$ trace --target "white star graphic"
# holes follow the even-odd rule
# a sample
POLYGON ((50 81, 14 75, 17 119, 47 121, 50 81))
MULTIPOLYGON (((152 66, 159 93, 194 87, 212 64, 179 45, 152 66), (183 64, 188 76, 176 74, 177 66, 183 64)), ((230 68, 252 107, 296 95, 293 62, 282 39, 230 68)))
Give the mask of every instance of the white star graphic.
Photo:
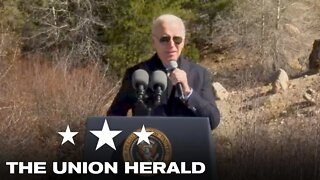
POLYGON ((134 132, 134 134, 135 134, 139 137, 138 141, 137 145, 138 144, 143 141, 144 141, 149 144, 150 144, 148 137, 152 134, 154 133, 152 132, 146 132, 145 127, 143 124, 141 132, 134 132))
POLYGON ((97 151, 101 146, 103 146, 105 144, 109 145, 111 147, 115 150, 116 150, 113 140, 113 137, 117 136, 121 131, 110 131, 108 124, 106 118, 103 127, 101 131, 89 131, 97 137, 99 138, 96 148, 97 151))
POLYGON ((69 126, 70 125, 68 125, 65 132, 58 132, 62 137, 63 135, 63 140, 61 144, 62 145, 66 142, 68 141, 72 143, 74 146, 75 144, 73 139, 73 135, 74 137, 77 133, 78 135, 78 132, 71 132, 69 126))

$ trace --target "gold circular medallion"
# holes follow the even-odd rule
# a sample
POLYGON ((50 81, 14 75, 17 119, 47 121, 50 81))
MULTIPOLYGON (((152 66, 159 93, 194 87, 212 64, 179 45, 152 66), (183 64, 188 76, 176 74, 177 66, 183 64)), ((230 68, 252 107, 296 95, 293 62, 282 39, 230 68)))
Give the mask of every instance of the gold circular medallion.
MULTIPOLYGON (((125 162, 129 162, 131 164, 134 162, 163 162, 167 164, 171 161, 172 155, 172 147, 170 142, 166 135, 162 132, 161 131, 154 128, 146 128, 147 133, 148 132, 154 132, 148 137, 149 139, 150 144, 146 143, 148 142, 143 141, 138 144, 138 140, 139 138, 136 134, 132 133, 128 137, 125 141, 123 147, 123 158, 125 162)), ((140 132, 141 130, 142 129, 138 129, 134 132, 140 132)))

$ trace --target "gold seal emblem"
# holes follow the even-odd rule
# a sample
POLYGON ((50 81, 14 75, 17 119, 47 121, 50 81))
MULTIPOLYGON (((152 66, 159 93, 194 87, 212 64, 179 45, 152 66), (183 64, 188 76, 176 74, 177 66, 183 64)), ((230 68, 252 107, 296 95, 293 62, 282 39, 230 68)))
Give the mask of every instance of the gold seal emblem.
MULTIPOLYGON (((167 164, 171 161, 172 155, 172 147, 170 142, 166 135, 162 132, 161 131, 154 128, 146 128, 147 133, 148 132, 152 132, 154 133, 149 136, 149 140, 150 144, 149 144, 144 141, 138 144, 137 145, 138 139, 139 139, 137 135, 133 133, 129 135, 127 139, 125 141, 123 147, 123 158, 125 162, 130 162, 130 164, 134 162, 163 162, 167 164)), ((134 132, 141 131, 141 129, 138 129, 134 132)))

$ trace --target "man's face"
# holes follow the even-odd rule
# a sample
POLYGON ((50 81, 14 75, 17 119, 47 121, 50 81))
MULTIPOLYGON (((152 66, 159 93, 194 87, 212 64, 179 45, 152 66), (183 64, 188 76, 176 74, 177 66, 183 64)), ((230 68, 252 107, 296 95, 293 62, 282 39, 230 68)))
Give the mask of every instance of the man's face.
POLYGON ((182 50, 184 46, 184 35, 183 28, 180 23, 174 22, 165 22, 157 26, 152 36, 153 42, 153 46, 155 49, 159 57, 164 64, 168 64, 170 60, 177 60, 180 55, 182 50))

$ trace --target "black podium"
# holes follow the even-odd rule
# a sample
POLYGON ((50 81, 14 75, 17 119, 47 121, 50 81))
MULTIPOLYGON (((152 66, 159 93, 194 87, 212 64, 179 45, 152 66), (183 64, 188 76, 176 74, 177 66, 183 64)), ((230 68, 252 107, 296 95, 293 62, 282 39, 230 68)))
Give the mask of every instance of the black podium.
MULTIPOLYGON (((196 117, 159 117, 149 116, 137 117, 108 116, 106 117, 90 117, 87 119, 85 136, 84 155, 84 162, 119 162, 119 173, 115 174, 104 174, 94 175, 90 174, 83 176, 83 179, 104 179, 113 180, 120 179, 143 179, 147 180, 172 179, 186 179, 209 180, 217 179, 216 171, 215 152, 214 142, 211 132, 208 118, 196 117), (202 162, 205 166, 205 171, 200 174, 164 174, 148 175, 124 174, 121 169, 123 169, 125 160, 124 157, 124 151, 129 151, 133 149, 128 146, 128 141, 133 134, 144 125, 146 130, 151 129, 157 130, 163 134, 169 142, 170 148, 168 153, 170 153, 170 161, 178 163, 185 162, 188 166, 193 162, 202 162), (96 150, 98 138, 89 131, 96 131, 101 130, 106 120, 111 130, 119 130, 123 131, 113 138, 116 150, 115 150, 106 144, 96 150)), ((168 145, 164 145, 168 151, 168 145)))

